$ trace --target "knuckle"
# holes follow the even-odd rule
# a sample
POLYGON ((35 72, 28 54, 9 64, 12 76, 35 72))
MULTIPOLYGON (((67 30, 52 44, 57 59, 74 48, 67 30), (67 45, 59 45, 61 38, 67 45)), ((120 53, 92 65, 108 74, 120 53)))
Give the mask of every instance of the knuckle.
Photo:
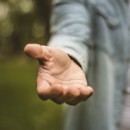
POLYGON ((48 98, 48 94, 49 95, 46 91, 44 91, 42 87, 37 87, 37 93, 40 99, 45 100, 49 99, 48 98))
POLYGON ((37 87, 37 91, 38 95, 42 95, 43 93, 43 91, 42 87, 37 87))
POLYGON ((63 100, 55 99, 50 99, 57 104, 63 104, 65 102, 63 100))
POLYGON ((47 97, 42 95, 38 95, 38 97, 42 100, 47 100, 49 98, 47 97))
POLYGON ((69 105, 74 106, 75 106, 79 103, 75 102, 71 102, 67 101, 66 103, 69 105))
POLYGON ((84 97, 83 96, 82 101, 87 101, 88 99, 88 97, 84 97))
POLYGON ((66 103, 73 106, 77 105, 80 101, 76 98, 66 101, 66 103))
POLYGON ((71 94, 75 97, 79 97, 80 95, 80 90, 76 88, 74 88, 71 90, 71 94))

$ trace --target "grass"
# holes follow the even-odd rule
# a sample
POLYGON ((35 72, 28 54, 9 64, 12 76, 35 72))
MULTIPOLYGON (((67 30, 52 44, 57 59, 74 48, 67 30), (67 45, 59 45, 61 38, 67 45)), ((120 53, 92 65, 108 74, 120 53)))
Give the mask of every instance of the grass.
POLYGON ((26 59, 26 58, 17 57, 7 60, 1 60, 0 63, 0 130, 62 130, 62 107, 61 105, 57 105, 53 103, 50 101, 41 101, 38 97, 36 91, 36 82, 35 84, 36 77, 37 71, 36 73, 37 67, 37 63, 31 60, 26 59))

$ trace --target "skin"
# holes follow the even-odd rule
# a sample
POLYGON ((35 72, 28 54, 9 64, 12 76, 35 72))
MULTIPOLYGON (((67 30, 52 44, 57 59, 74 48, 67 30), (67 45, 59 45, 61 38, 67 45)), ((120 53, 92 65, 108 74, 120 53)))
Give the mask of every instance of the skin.
POLYGON ((38 44, 27 44, 24 49, 25 53, 30 57, 39 61, 39 66, 37 78, 37 92, 39 96, 42 100, 46 100, 49 99, 58 104, 66 103, 70 105, 75 105, 83 101, 85 101, 92 95, 93 91, 93 89, 87 85, 87 81, 84 73, 80 66, 76 63, 62 50, 57 48, 45 46, 42 46, 38 44))

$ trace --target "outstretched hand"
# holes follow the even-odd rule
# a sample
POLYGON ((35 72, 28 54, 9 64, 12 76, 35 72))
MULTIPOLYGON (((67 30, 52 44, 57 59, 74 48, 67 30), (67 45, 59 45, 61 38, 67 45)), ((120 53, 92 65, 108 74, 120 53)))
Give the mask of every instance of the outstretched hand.
POLYGON ((39 62, 39 66, 37 80, 37 92, 40 98, 43 100, 51 99, 53 101, 59 104, 64 103, 66 103, 70 105, 75 105, 82 101, 84 101, 88 99, 92 94, 93 93, 93 89, 87 85, 87 81, 85 77, 84 73, 80 67, 80 66, 75 63, 65 52, 60 49, 52 47, 44 46, 42 46, 38 44, 30 44, 26 45, 24 50, 26 54, 30 57, 38 60, 39 62))

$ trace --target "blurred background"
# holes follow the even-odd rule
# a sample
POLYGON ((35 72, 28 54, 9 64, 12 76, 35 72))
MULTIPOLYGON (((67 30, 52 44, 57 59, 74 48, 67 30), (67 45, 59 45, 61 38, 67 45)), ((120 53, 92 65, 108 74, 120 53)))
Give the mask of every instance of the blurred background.
POLYGON ((57 105, 49 101, 44 102, 39 99, 36 92, 36 83, 35 83, 37 72, 37 62, 32 60, 25 56, 23 50, 24 46, 28 43, 35 43, 46 44, 50 36, 49 31, 49 19, 51 8, 51 0, 0 0, 0 130, 61 130, 62 124, 62 105, 57 105))

